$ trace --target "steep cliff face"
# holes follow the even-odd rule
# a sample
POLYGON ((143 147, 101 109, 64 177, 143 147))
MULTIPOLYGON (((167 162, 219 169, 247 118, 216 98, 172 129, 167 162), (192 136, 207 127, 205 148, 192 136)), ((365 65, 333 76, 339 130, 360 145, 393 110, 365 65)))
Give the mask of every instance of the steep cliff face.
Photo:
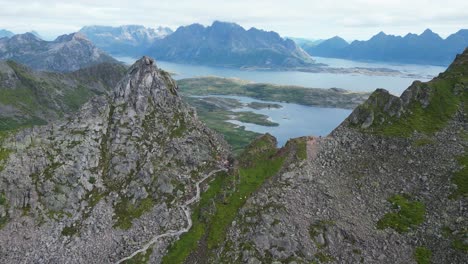
MULTIPOLYGON (((195 182, 217 167, 227 156, 226 143, 219 136, 208 129, 197 119, 196 113, 178 97, 176 85, 166 72, 157 69, 152 59, 144 57, 134 64, 109 96, 96 97, 82 107, 80 111, 68 119, 2 136, 0 179, 1 204, 0 259, 9 263, 26 262, 47 262, 106 263, 116 261, 132 253, 156 235, 166 231, 182 229, 188 225, 186 213, 180 208, 195 192, 195 182)), ((160 258, 168 242, 164 241, 154 248, 154 258, 160 258)))
POLYGON ((275 261, 289 263, 431 263, 466 263, 468 246, 466 228, 467 224, 468 140, 467 109, 468 79, 468 50, 457 57, 447 71, 428 83, 415 82, 401 97, 394 96, 383 90, 377 91, 328 137, 322 138, 307 137, 293 140, 289 144, 297 144, 296 153, 287 147, 280 151, 293 154, 298 158, 285 162, 280 171, 247 200, 229 230, 226 240, 208 254, 211 262, 271 263, 275 261))
POLYGON ((10 38, 4 38, 0 39, 0 60, 13 60, 26 65, 36 70, 60 72, 69 72, 78 70, 82 68, 106 62, 117 63, 117 61, 96 47, 81 33, 75 33, 59 36, 55 41, 45 41, 31 33, 26 33, 13 36, 10 38))

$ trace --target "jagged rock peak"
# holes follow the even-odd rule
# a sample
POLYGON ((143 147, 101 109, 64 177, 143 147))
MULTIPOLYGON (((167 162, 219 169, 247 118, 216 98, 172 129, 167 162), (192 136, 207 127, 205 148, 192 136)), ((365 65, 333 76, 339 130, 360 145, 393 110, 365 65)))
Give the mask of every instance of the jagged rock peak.
POLYGON ((164 101, 169 101, 176 98, 179 99, 177 92, 177 87, 175 83, 168 73, 158 69, 154 62, 154 59, 145 56, 138 60, 129 68, 125 77, 118 84, 114 92, 114 100, 116 104, 125 103, 129 103, 138 111, 145 111, 148 104, 150 102, 157 105, 165 104, 168 102, 162 103, 164 101))

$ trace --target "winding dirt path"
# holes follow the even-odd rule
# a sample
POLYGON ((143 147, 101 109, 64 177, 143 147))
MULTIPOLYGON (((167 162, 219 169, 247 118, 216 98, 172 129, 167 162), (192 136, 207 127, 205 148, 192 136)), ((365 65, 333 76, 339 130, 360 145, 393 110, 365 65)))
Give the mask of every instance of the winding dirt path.
POLYGON ((307 141, 307 156, 309 160, 313 160, 316 159, 318 150, 319 139, 316 137, 309 137, 309 138, 307 141))
POLYGON ((207 174, 195 184, 196 190, 196 195, 187 201, 180 207, 184 212, 188 223, 186 227, 179 230, 169 230, 168 232, 158 235, 154 237, 140 248, 127 257, 123 258, 115 263, 118 264, 131 259, 140 253, 144 253, 150 247, 160 239, 166 237, 178 236, 189 231, 193 224, 191 218, 191 214, 189 206, 194 203, 199 202, 201 193, 200 188, 200 184, 213 175, 221 171, 227 171, 227 169, 221 168, 223 169, 214 170, 207 174))

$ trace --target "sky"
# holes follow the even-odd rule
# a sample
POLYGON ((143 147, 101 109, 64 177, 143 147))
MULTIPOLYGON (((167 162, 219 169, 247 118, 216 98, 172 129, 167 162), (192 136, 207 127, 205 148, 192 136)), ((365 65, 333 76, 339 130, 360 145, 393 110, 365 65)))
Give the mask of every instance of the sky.
POLYGON ((150 27, 167 26, 175 30, 178 26, 196 23, 208 25, 217 20, 237 23, 246 28, 254 27, 270 31, 275 31, 284 36, 314 39, 325 39, 337 35, 349 40, 365 40, 381 31, 388 34, 403 35, 409 32, 420 33, 429 28, 444 37, 463 28, 468 28, 468 0, 348 0, 286 0, 235 0, 231 1, 209 0, 91 0, 58 1, 54 0, 0 0, 0 29, 6 29, 18 33, 34 30, 47 39, 52 39, 59 35, 74 32, 87 25, 104 25, 115 26, 127 24, 136 24, 150 27))

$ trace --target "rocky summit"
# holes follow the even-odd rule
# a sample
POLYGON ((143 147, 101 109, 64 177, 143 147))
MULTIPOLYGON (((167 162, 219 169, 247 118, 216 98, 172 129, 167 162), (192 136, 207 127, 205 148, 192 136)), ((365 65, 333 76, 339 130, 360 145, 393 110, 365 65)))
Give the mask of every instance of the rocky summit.
MULTIPOLYGON (((67 119, 9 134, 3 134, 0 152, 0 258, 3 263, 109 263, 116 262, 130 255, 156 236, 169 231, 187 228, 191 223, 187 206, 195 201, 199 190, 199 182, 218 169, 219 165, 226 160, 228 153, 225 141, 199 121, 195 112, 180 99, 175 83, 166 72, 158 69, 151 58, 144 57, 130 67, 126 75, 114 88, 110 96, 97 96, 87 103, 75 114, 67 119)), ((156 260, 161 257, 169 241, 151 245, 156 260)))
POLYGON ((117 63, 117 61, 96 47, 81 33, 74 33, 57 37, 54 41, 44 41, 32 33, 26 33, 13 36, 9 38, 0 38, 0 60, 12 60, 26 65, 36 70, 60 72, 69 72, 78 70, 82 68, 106 62, 117 63))

